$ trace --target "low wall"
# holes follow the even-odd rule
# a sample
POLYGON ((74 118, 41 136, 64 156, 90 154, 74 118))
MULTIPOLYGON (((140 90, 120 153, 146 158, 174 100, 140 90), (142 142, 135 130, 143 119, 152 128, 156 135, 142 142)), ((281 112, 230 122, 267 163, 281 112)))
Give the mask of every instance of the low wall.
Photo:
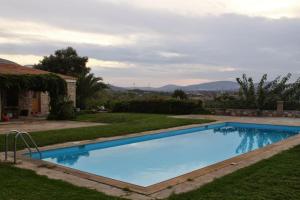
POLYGON ((275 110, 264 110, 260 112, 257 111, 259 110, 253 109, 211 109, 212 112, 218 115, 237 116, 258 116, 277 117, 287 117, 300 118, 300 111, 292 110, 286 110, 282 112, 279 112, 275 110))

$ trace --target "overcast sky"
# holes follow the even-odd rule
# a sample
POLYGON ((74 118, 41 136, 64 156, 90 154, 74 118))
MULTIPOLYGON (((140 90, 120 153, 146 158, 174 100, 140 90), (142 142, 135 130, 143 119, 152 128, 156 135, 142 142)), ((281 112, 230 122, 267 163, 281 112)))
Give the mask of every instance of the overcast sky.
POLYGON ((0 0, 0 58, 4 58, 23 64, 35 64, 44 56, 51 54, 56 50, 70 46, 74 47, 81 56, 89 56, 88 66, 92 68, 92 72, 104 78, 105 82, 121 86, 160 86, 166 84, 174 84, 185 85, 220 80, 233 80, 238 76, 245 73, 257 80, 263 73, 268 73, 270 78, 291 72, 296 76, 300 76, 300 0, 170 0, 22 0, 0 0))

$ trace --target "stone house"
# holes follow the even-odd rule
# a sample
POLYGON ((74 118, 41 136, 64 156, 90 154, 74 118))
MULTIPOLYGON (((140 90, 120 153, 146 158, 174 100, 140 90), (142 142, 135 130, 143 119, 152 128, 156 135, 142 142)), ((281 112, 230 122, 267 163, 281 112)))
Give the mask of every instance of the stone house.
MULTIPOLYGON (((21 91, 21 92, 9 90, 4 91, 0 91, 0 120, 3 112, 11 117, 10 118, 28 117, 39 116, 46 116, 49 112, 49 101, 50 99, 47 92, 22 91, 21 91)), ((31 67, 22 66, 16 63, 6 60, 0 58, 0 74, 9 75, 9 74, 18 75, 33 75, 46 74, 50 72, 40 70, 31 68, 31 67)), ((67 86, 68 94, 69 99, 74 102, 74 107, 76 104, 76 78, 68 76, 57 74, 67 82, 67 86)))

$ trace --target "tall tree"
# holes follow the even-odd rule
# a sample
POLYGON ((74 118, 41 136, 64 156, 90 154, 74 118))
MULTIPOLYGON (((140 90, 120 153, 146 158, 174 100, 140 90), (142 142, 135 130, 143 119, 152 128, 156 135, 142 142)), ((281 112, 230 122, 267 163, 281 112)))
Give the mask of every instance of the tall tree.
POLYGON ((260 110, 264 109, 267 105, 268 108, 274 107, 276 105, 276 101, 281 100, 286 101, 291 100, 295 100, 300 97, 300 78, 294 83, 288 84, 287 82, 291 79, 291 75, 289 72, 285 77, 277 76, 273 81, 267 82, 267 74, 264 74, 261 79, 256 88, 255 87, 252 78, 247 78, 244 73, 242 79, 237 78, 237 82, 239 83, 240 87, 240 96, 243 101, 251 108, 256 108, 260 110))
POLYGON ((267 74, 264 74, 261 79, 257 86, 256 93, 256 103, 257 109, 262 110, 266 103, 267 99, 267 91, 269 91, 265 88, 265 84, 267 79, 267 74))
POLYGON ((95 98, 97 93, 108 86, 102 82, 102 78, 93 76, 95 74, 90 73, 90 69, 86 65, 88 61, 88 57, 84 57, 78 56, 76 50, 71 47, 67 47, 66 49, 61 49, 55 51, 54 55, 46 56, 41 60, 39 64, 35 65, 34 68, 40 69, 56 73, 77 77, 76 98, 76 103, 78 107, 82 108, 86 108, 86 104, 89 99, 95 98))
POLYGON ((287 89, 292 85, 287 83, 290 79, 291 78, 291 74, 289 72, 287 75, 281 78, 281 76, 276 77, 275 79, 265 86, 268 91, 268 98, 272 99, 273 101, 282 100, 286 100, 287 96, 286 95, 287 89))
POLYGON ((90 74, 83 75, 78 78, 77 83, 76 93, 77 95, 76 99, 77 107, 84 109, 86 108, 87 100, 92 98, 100 91, 105 88, 107 88, 107 85, 102 82, 102 78, 98 77, 94 77, 94 75, 90 73, 90 74))
POLYGON ((36 65, 34 65, 34 68, 52 72, 71 76, 78 77, 82 75, 82 74, 86 75, 85 74, 89 73, 90 69, 86 65, 88 61, 88 57, 82 57, 78 56, 76 50, 71 47, 67 47, 66 49, 62 49, 58 50, 55 51, 54 55, 46 56, 36 65))
POLYGON ((238 84, 240 85, 240 89, 239 94, 243 101, 250 107, 255 107, 255 89, 254 85, 253 80, 251 77, 247 78, 246 74, 243 74, 242 78, 243 79, 239 78, 236 79, 238 84))

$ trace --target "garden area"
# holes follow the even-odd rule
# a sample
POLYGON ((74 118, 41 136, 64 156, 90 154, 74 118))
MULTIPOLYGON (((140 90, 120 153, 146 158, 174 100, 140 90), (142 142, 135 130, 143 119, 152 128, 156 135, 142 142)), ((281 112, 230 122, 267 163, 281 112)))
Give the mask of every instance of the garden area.
MULTIPOLYGON (((78 56, 76 51, 70 47, 69 48, 56 51, 54 55, 45 58, 38 64, 34 68, 76 77, 76 105, 68 99, 66 92, 66 82, 54 74, 38 76, 0 76, 1 89, 9 90, 11 89, 41 91, 50 93, 50 110, 49 120, 70 120, 74 121, 103 123, 105 125, 34 132, 30 133, 40 147, 74 141, 92 140, 99 138, 128 135, 148 131, 157 130, 187 125, 208 123, 215 121, 208 119, 174 118, 169 115, 198 114, 215 114, 215 109, 250 109, 255 110, 256 116, 262 116, 264 110, 276 110, 277 101, 284 102, 284 108, 290 110, 300 110, 300 79, 291 82, 291 74, 268 81, 264 74, 259 82, 255 83, 252 78, 244 75, 236 80, 241 89, 234 91, 218 92, 211 92, 212 98, 208 99, 204 96, 198 99, 192 98, 193 94, 179 89, 172 92, 161 92, 143 91, 136 89, 117 90, 112 86, 104 83, 102 78, 94 76, 86 65, 88 58, 78 56), (69 68, 71 64, 78 67, 69 68), (59 69, 57 63, 61 64, 59 69)), ((287 199, 299 199, 300 193, 300 145, 279 154, 233 173, 217 179, 193 191, 177 195, 173 195, 168 198, 172 200, 219 199, 231 200, 272 199, 276 200, 287 199)), ((88 199, 94 200, 118 199, 90 189, 81 188, 59 180, 53 180, 36 174, 32 171, 17 168, 10 164, 0 162, 0 200, 12 200, 67 199, 71 200, 88 199)), ((2 151, 5 138, 4 134, 0 136, 0 145, 2 151)), ((20 143, 17 148, 22 150, 25 146, 20 143)))

